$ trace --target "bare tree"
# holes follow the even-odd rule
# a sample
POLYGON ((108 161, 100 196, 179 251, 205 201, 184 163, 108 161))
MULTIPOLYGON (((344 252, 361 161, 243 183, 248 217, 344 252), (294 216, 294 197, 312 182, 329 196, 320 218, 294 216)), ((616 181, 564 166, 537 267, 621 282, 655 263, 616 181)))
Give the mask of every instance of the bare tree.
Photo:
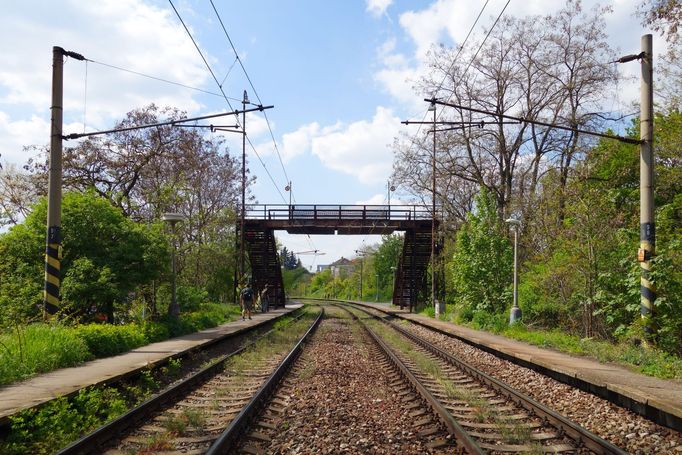
MULTIPOLYGON (((464 50, 440 48, 431 51, 431 72, 417 87, 426 97, 435 96, 459 105, 492 113, 488 116, 473 114, 465 109, 445 109, 440 119, 474 123, 459 129, 438 135, 438 178, 445 191, 440 197, 449 199, 452 215, 459 218, 471 204, 471 194, 481 187, 487 187, 495 196, 500 218, 524 206, 524 201, 535 194, 544 170, 558 168, 564 185, 577 155, 584 149, 586 139, 575 133, 565 133, 554 128, 538 127, 529 123, 505 124, 498 115, 506 114, 576 128, 596 128, 601 117, 601 100, 616 79, 616 72, 606 63, 613 60, 604 32, 603 16, 609 9, 599 8, 584 14, 579 1, 569 1, 564 8, 554 15, 522 19, 503 17, 484 42, 480 41, 464 50)), ((423 136, 409 141, 401 140, 396 142, 395 178, 416 195, 424 195, 430 188, 426 179, 431 176, 427 137, 423 136)))

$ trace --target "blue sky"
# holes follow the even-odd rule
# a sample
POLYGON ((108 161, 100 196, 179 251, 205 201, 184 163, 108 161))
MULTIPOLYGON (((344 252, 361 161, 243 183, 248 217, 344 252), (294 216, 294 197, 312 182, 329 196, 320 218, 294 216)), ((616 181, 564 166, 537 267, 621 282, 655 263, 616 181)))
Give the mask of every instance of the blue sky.
MULTIPOLYGON (((276 106, 267 113, 286 170, 281 165, 262 114, 247 117, 247 132, 275 182, 271 181, 257 158, 249 151, 250 168, 258 179, 252 190, 259 203, 282 203, 287 200, 285 171, 292 183, 297 203, 384 203, 392 164, 391 142, 398 132, 411 128, 400 125, 400 120, 421 117, 427 106, 411 88, 424 70, 426 52, 433 45, 462 42, 484 4, 485 0, 367 0, 213 1, 263 103, 276 106)), ((99 0, 94 2, 29 0, 7 4, 0 19, 0 150, 2 163, 20 165, 27 159, 21 146, 48 144, 51 49, 56 44, 95 61, 115 65, 214 92, 218 89, 167 0, 99 0)), ((139 77, 92 63, 87 65, 68 59, 65 66, 64 133, 109 128, 129 110, 154 102, 184 109, 192 116, 228 110, 224 99, 139 77)), ((236 59, 209 1, 173 0, 207 58, 229 97, 239 98, 246 88, 252 101, 257 100, 238 65, 231 68, 236 59)), ((291 236, 282 234, 278 238, 293 251, 319 249, 327 255, 301 257, 307 265, 331 262, 342 255, 350 257, 359 246, 376 242, 376 237, 291 236)), ((633 15, 639 0, 600 2, 614 5, 614 12, 606 17, 610 43, 624 53, 639 53, 639 38, 645 32, 633 15)), ((506 13, 521 16, 551 12, 564 3, 556 0, 512 0, 506 13)), ((637 99, 636 65, 623 66, 624 75, 636 78, 622 81, 622 104, 637 99)), ((475 32, 479 33, 493 22, 507 0, 489 0, 475 32)), ((242 153, 238 135, 227 136, 232 154, 242 153)), ((394 203, 401 198, 400 188, 391 198, 394 203)), ((597 2, 583 1, 586 10, 597 2)))

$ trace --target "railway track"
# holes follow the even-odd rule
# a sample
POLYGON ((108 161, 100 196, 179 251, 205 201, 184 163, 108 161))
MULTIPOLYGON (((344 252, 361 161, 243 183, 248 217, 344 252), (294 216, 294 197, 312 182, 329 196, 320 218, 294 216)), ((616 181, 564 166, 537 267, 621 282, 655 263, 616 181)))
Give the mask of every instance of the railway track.
POLYGON ((255 341, 232 353, 220 357, 204 368, 162 392, 121 416, 58 452, 62 455, 97 453, 117 454, 122 453, 152 453, 163 451, 189 453, 222 453, 221 447, 230 444, 238 431, 253 416, 301 351, 303 342, 314 330, 322 319, 324 311, 322 309, 312 323, 310 312, 304 312, 287 326, 287 331, 273 329, 255 341))
POLYGON ((240 443, 227 453, 265 454, 270 453, 426 453, 439 454, 452 453, 453 447, 451 436, 438 417, 415 391, 410 383, 392 361, 389 354, 359 323, 356 317, 345 308, 331 308, 327 311, 331 319, 325 319, 321 328, 312 339, 305 353, 301 355, 268 404, 248 428, 240 443))
POLYGON ((373 320, 369 322, 373 335, 391 351, 394 362, 410 380, 415 388, 441 417, 457 440, 461 449, 469 453, 578 453, 623 454, 627 453, 562 416, 460 360, 399 326, 364 309, 355 309, 373 320))

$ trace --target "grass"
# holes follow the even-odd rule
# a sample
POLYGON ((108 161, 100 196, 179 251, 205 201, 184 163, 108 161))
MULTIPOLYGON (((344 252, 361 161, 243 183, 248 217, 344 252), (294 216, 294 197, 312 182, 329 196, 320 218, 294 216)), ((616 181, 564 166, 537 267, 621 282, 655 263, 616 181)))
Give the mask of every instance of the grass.
POLYGON ((582 338, 556 330, 530 330, 518 324, 507 328, 498 333, 507 337, 543 347, 551 348, 567 353, 591 357, 602 362, 611 362, 620 364, 647 375, 663 379, 682 379, 682 358, 654 349, 637 346, 626 342, 618 343, 582 338))
MULTIPOLYGON (((73 399, 61 398, 54 400, 39 408, 22 411, 10 417, 10 429, 0 440, 0 454, 6 455, 25 454, 42 454, 53 453, 59 448, 67 445, 89 431, 121 415, 131 407, 143 401, 161 388, 162 384, 158 377, 176 376, 179 372, 182 364, 179 360, 171 360, 165 367, 157 371, 145 370, 135 384, 125 385, 121 388, 105 387, 92 387, 81 390, 73 399)), ((150 438, 142 449, 136 453, 153 453, 174 448, 170 440, 171 434, 183 434, 190 428, 202 428, 205 424, 206 416, 200 411, 188 409, 178 416, 167 419, 165 423, 166 432, 150 438)), ((282 326, 285 330, 276 331, 274 338, 267 338, 261 343, 257 343, 261 350, 248 359, 263 358, 272 347, 268 346, 269 341, 275 338, 281 340, 294 338, 309 326, 313 314, 295 323, 282 326), (284 336, 278 332, 287 332, 284 336)), ((248 360, 244 363, 236 362, 245 368, 249 367, 248 360)))
MULTIPOLYGON (((482 312, 475 314, 471 321, 465 322, 458 319, 458 315, 453 306, 449 304, 446 313, 440 316, 441 320, 458 323, 479 330, 486 331, 541 347, 554 349, 558 351, 592 358, 604 363, 616 363, 646 375, 663 379, 682 379, 682 358, 653 348, 647 348, 623 341, 615 343, 610 341, 583 338, 555 329, 550 330, 536 329, 530 329, 522 324, 508 325, 508 315, 492 315, 482 312)), ((433 307, 426 307, 419 313, 426 316, 434 317, 433 307)))
POLYGON ((9 384, 61 368, 75 366, 89 360, 116 355, 150 343, 216 326, 236 319, 239 314, 239 307, 232 305, 203 304, 198 311, 181 315, 180 319, 176 321, 168 319, 140 324, 133 323, 124 325, 102 324, 86 324, 69 326, 56 322, 49 324, 43 323, 17 326, 0 334, 0 386, 9 384))

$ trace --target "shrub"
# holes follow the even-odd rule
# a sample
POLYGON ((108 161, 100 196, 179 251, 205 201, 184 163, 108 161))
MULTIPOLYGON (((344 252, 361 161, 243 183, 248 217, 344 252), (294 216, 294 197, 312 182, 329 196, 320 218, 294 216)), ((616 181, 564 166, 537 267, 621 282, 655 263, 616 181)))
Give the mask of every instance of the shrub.
POLYGON ((145 336, 144 331, 136 324, 121 325, 99 324, 84 324, 75 328, 76 335, 84 340, 90 352, 96 357, 105 357, 118 354, 147 344, 148 340, 145 336))

